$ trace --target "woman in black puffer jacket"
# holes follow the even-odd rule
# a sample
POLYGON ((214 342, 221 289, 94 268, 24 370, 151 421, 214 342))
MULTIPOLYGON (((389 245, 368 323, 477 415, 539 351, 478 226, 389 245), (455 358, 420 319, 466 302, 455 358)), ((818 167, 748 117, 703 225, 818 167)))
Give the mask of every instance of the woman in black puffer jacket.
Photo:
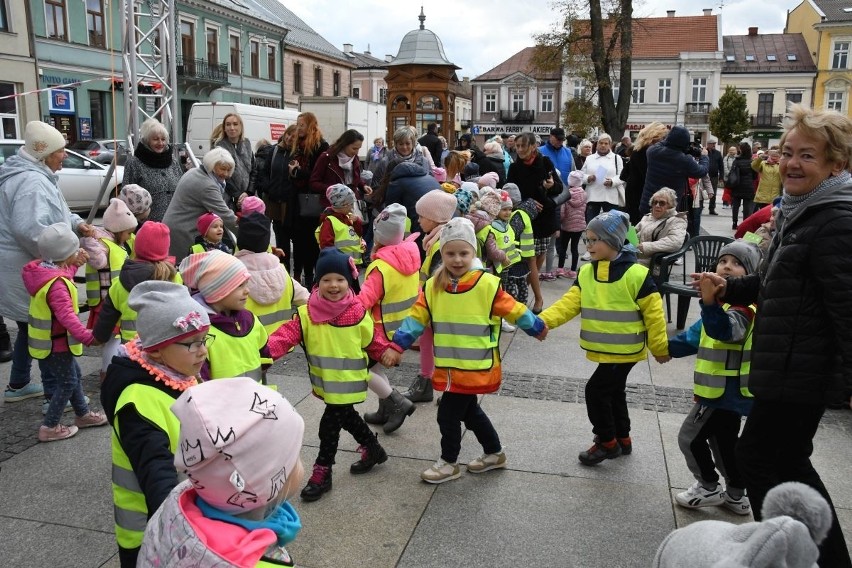
POLYGON ((752 150, 750 145, 743 141, 739 146, 740 153, 731 166, 732 169, 736 168, 739 174, 739 180, 735 187, 730 187, 732 200, 732 228, 735 230, 738 226, 738 214, 742 203, 742 219, 744 220, 753 213, 753 200, 755 192, 754 176, 754 172, 751 167, 752 155, 752 150))
MULTIPOLYGON (((754 404, 737 447, 736 457, 743 474, 755 519, 760 521, 763 499, 770 488, 784 481, 799 481, 814 487, 831 503, 827 490, 810 461, 814 437, 827 404, 843 396, 848 402, 852 381, 852 303, 852 255, 852 178, 848 170, 852 161, 852 120, 833 111, 815 111, 795 104, 790 110, 781 140, 782 152, 780 170, 785 189, 777 224, 778 229, 766 257, 757 273, 725 281, 711 273, 702 275, 720 285, 719 301, 745 306, 757 301, 748 386, 754 397, 754 404)), ((819 567, 852 567, 852 563, 835 513, 833 525, 820 550, 819 567)))

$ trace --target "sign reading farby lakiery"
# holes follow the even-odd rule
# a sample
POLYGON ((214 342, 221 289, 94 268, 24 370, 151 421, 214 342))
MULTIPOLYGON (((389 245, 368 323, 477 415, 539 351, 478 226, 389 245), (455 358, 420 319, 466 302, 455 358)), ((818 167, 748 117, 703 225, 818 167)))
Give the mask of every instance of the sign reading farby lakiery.
POLYGON ((511 124, 489 123, 475 125, 474 129, 477 134, 500 134, 504 133, 511 134, 519 134, 525 132, 532 132, 541 135, 549 135, 553 125, 530 124, 511 124))

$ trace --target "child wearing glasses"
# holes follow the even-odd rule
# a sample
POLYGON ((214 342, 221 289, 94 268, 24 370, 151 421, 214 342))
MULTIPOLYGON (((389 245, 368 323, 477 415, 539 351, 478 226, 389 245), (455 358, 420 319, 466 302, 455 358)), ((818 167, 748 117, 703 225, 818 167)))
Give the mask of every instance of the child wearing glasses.
POLYGON ((260 382, 264 380, 262 364, 270 363, 266 349, 268 333, 255 314, 245 308, 249 294, 248 281, 252 275, 242 262, 233 256, 213 249, 203 253, 190 255, 181 262, 179 270, 185 284, 199 292, 192 297, 204 307, 210 319, 210 335, 216 340, 211 345, 206 363, 201 371, 201 380, 246 376, 260 382))
POLYGON ((625 392, 627 375, 635 364, 646 359, 648 349, 660 364, 670 360, 662 302, 648 269, 637 262, 634 248, 624 244, 629 227, 629 217, 624 213, 614 210, 600 214, 588 223, 585 240, 592 262, 581 267, 575 282, 562 298, 541 313, 541 318, 550 330, 581 314, 580 346, 586 351, 587 358, 599 364, 584 388, 586 405, 594 436, 592 447, 579 453, 579 461, 586 466, 631 453, 630 423, 625 392))
POLYGON ((112 429, 112 482, 115 517, 115 530, 121 567, 134 567, 147 521, 177 484, 179 479, 173 462, 178 440, 180 424, 170 408, 181 393, 197 383, 197 377, 207 356, 208 331, 210 323, 205 308, 193 300, 184 286, 170 282, 153 280, 138 283, 129 294, 129 306, 138 313, 136 320, 138 335, 120 348, 108 368, 105 380, 101 388, 101 401, 112 429))

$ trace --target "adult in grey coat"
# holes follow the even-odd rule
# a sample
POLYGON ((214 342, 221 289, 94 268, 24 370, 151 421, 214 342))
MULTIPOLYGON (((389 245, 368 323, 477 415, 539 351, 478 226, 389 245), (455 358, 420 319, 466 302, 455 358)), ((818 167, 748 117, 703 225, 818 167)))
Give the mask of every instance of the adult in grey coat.
POLYGON ((196 224, 199 217, 204 213, 211 212, 219 216, 223 221, 225 227, 235 233, 237 229, 237 219, 235 213, 228 207, 225 192, 225 183, 234 170, 234 162, 229 152, 222 148, 216 147, 207 152, 203 158, 202 165, 187 172, 181 179, 162 221, 171 229, 170 255, 175 256, 177 264, 187 256, 197 234, 196 224))
POLYGON ((168 130, 156 119, 150 118, 141 124, 139 141, 133 155, 128 157, 125 165, 122 183, 125 185, 136 184, 148 190, 152 198, 151 211, 147 219, 161 222, 184 170, 174 156, 173 147, 169 142, 168 130))
MULTIPOLYGON (((20 271, 26 263, 39 258, 38 239, 45 228, 56 223, 66 223, 80 236, 91 236, 94 230, 78 215, 71 212, 57 184, 58 178, 56 172, 62 168, 62 162, 66 156, 64 135, 51 126, 37 120, 27 124, 25 131, 25 145, 13 156, 7 159, 0 169, 0 290, 0 315, 16 322, 18 333, 14 347, 9 385, 4 394, 5 403, 42 395, 42 385, 30 384, 31 359, 28 352, 27 337, 30 296, 24 286, 20 271)), ((43 381, 49 381, 50 375, 42 370, 43 381)))

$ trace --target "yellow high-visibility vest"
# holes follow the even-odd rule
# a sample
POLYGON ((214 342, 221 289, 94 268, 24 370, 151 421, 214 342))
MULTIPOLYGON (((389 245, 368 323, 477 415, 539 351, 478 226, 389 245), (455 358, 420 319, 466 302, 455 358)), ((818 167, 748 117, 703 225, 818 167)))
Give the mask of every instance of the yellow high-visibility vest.
POLYGON ((386 337, 391 341, 395 332, 399 328, 417 299, 419 288, 419 276, 416 272, 409 275, 404 275, 400 273, 384 260, 376 259, 367 267, 366 276, 375 270, 381 274, 384 288, 384 294, 380 302, 381 321, 386 337))
POLYGON ((580 345, 584 350, 619 355, 637 354, 644 350, 646 343, 646 329, 642 315, 636 300, 637 295, 647 275, 648 269, 640 264, 633 264, 620 279, 614 282, 596 282, 593 263, 582 266, 578 276, 580 288, 584 291, 581 302, 581 318, 580 345))
MULTIPOLYGON (((356 265, 360 265, 362 260, 361 239, 356 232, 353 226, 344 223, 334 216, 330 214, 327 218, 331 223, 334 234, 334 246, 341 252, 349 256, 354 260, 356 265)), ((318 244, 320 239, 320 234, 321 224, 315 230, 315 237, 318 244)))
POLYGON ((520 234, 515 234, 515 245, 520 254, 521 258, 535 257, 534 236, 529 214, 522 210, 515 210, 512 215, 520 217, 523 221, 524 227, 520 234))
MULTIPOLYGON (((110 287, 109 294, 111 300, 114 308, 121 314, 118 323, 120 336, 122 343, 126 343, 135 337, 137 330, 136 324, 137 316, 137 312, 130 307, 128 302, 129 296, 129 292, 121 282, 120 278, 117 278, 110 287)), ((175 272, 175 276, 171 281, 182 285, 183 283, 180 273, 175 272)))
POLYGON ((439 239, 436 239, 434 243, 430 247, 421 266, 420 273, 420 282, 422 286, 437 268, 436 264, 440 261, 441 256, 440 253, 440 244, 439 239))
POLYGON ((93 307, 98 306, 108 293, 109 288, 112 283, 115 282, 125 261, 128 257, 127 251, 121 246, 105 238, 98 239, 107 247, 108 253, 108 266, 100 270, 96 270, 87 264, 85 272, 87 303, 89 307, 93 307), (109 272, 110 282, 109 286, 100 282, 100 276, 109 272))
MULTIPOLYGON (((700 338, 694 375, 694 393, 702 398, 712 399, 722 397, 728 377, 740 376, 740 393, 747 398, 753 396, 748 389, 748 382, 750 370, 750 360, 752 341, 752 333, 754 321, 752 320, 744 343, 732 343, 716 340, 707 335, 703 327, 700 338)), ((730 304, 724 304, 722 308, 726 311, 730 308, 730 304)), ((756 307, 753 303, 749 308, 756 313, 756 307)))
POLYGON ((514 231, 510 225, 506 222, 506 229, 502 231, 497 227, 492 224, 491 231, 495 236, 497 247, 507 255, 507 264, 495 266, 495 274, 499 274, 505 269, 520 261, 521 259, 520 251, 516 248, 514 231))
POLYGON ((214 338, 208 349, 208 362, 211 379, 239 377, 249 377, 260 383, 262 379, 262 362, 260 351, 266 344, 268 340, 267 332, 256 316, 253 316, 252 327, 247 335, 239 337, 235 337, 211 325, 207 334, 214 338))
MULTIPOLYGON (((53 314, 47 302, 47 294, 51 286, 59 278, 68 288, 75 314, 79 312, 77 288, 70 279, 63 277, 56 277, 47 282, 30 300, 28 323, 28 350, 31 357, 38 359, 45 359, 52 351, 53 338, 52 336, 53 314)), ((82 355, 83 350, 82 345, 67 329, 66 334, 70 352, 76 356, 82 355)))

